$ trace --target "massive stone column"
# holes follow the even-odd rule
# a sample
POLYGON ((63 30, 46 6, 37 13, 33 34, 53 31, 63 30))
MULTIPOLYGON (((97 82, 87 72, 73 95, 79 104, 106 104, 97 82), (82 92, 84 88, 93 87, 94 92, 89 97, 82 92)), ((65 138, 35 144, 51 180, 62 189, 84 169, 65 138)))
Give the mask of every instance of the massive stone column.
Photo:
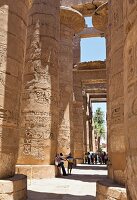
MULTIPOLYGON (((26 62, 24 70, 24 82, 22 96, 22 114, 21 127, 20 150, 18 164, 24 165, 29 168, 31 164, 31 174, 33 178, 47 177, 52 175, 52 171, 54 175, 53 167, 47 165, 54 164, 54 160, 57 148, 58 120, 58 107, 59 91, 58 72, 59 70, 58 65, 58 61, 59 33, 60 21, 59 10, 60 2, 57 0, 33 0, 32 6, 29 13, 29 19, 27 39, 26 58, 26 62)), ((23 170, 23 166, 19 166, 19 171, 23 170)))
POLYGON ((123 18, 123 5, 122 1, 112 0, 109 6, 109 20, 107 36, 107 67, 108 91, 108 99, 107 97, 108 105, 108 118, 107 116, 108 122, 108 150, 110 162, 109 169, 109 177, 119 183, 124 184, 125 182, 125 173, 126 159, 125 142, 124 119, 124 82, 123 75, 124 71, 123 56, 124 37, 123 18))
POLYGON ((89 102, 89 95, 85 93, 85 95, 83 95, 83 117, 84 131, 84 152, 89 152, 89 108, 88 106, 89 102))
POLYGON ((26 197, 26 177, 18 175, 14 176, 15 172, 15 165, 17 161, 18 152, 19 146, 19 132, 20 110, 20 98, 21 92, 22 76, 24 61, 24 56, 26 36, 27 17, 28 5, 28 0, 21 0, 23 1, 15 0, 1 0, 0 3, 0 179, 6 178, 8 182, 0 180, 0 199, 19 199, 19 194, 18 190, 20 190, 20 198, 25 199, 26 197), (19 188, 18 185, 22 178, 24 186, 19 188), (6 184, 10 184, 8 189, 6 184), (13 178, 8 178, 13 176, 13 178), (24 192, 21 191, 24 189, 24 192))
POLYGON ((73 92, 73 44, 73 38, 74 34, 83 30, 84 26, 84 19, 82 15, 77 11, 73 9, 61 6, 61 19, 61 29, 60 54, 60 61, 59 66, 60 64, 59 79, 60 98, 59 109, 60 109, 59 114, 59 124, 58 145, 58 152, 62 152, 63 154, 67 154, 71 151, 73 154, 73 112, 72 108, 73 92))
POLYGON ((87 117, 86 121, 86 125, 87 129, 86 127, 87 131, 87 151, 91 151, 92 142, 91 131, 91 126, 90 128, 91 124, 91 118, 92 120, 91 115, 90 100, 90 96, 91 95, 87 94, 87 114, 85 115, 87 115, 86 119, 87 117))
POLYGON ((87 96, 84 90, 83 93, 83 119, 84 133, 83 138, 84 136, 84 152, 87 152, 87 148, 88 150, 87 145, 87 96))
POLYGON ((136 14, 137 2, 135 1, 127 1, 123 0, 124 10, 124 31, 125 35, 124 58, 124 84, 125 88, 124 92, 125 104, 125 124, 126 146, 126 157, 127 165, 126 169, 127 183, 127 187, 128 199, 131 200, 137 199, 137 33, 137 12, 136 14))
POLYGON ((84 158, 84 130, 83 113, 83 108, 84 110, 83 103, 82 88, 81 83, 81 79, 79 77, 79 73, 78 71, 74 69, 73 72, 73 126, 74 142, 73 140, 74 148, 74 157, 77 158, 84 158))

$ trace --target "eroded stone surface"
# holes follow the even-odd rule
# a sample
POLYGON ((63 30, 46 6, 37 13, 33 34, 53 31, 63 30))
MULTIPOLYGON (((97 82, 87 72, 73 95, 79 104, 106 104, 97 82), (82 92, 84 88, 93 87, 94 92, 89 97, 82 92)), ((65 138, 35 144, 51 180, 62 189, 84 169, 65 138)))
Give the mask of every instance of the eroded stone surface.
POLYGON ((136 15, 137 17, 135 10, 137 6, 137 2, 135 1, 124 1, 125 8, 124 13, 124 28, 125 32, 124 57, 124 67, 125 71, 124 75, 125 93, 125 105, 124 109, 125 115, 125 134, 126 138, 127 164, 126 172, 127 180, 127 184, 128 198, 131 199, 137 199, 137 172, 136 174, 137 166, 137 144, 136 146, 137 136, 136 132, 137 126, 137 122, 136 124, 137 116, 137 70, 136 66, 137 60, 137 45, 136 41, 137 37, 136 33, 137 29, 137 24, 136 15))
POLYGON ((24 56, 26 36, 26 26, 27 20, 28 0, 17 1, 19 0, 1 0, 0 3, 0 63, 0 161, 1 159, 0 166, 0 178, 3 178, 13 176, 15 172, 15 166, 17 159, 18 150, 19 142, 19 133, 20 111, 20 101, 21 91, 22 77, 24 61, 24 56))
POLYGON ((96 195, 96 200, 105 200, 103 199, 112 200, 127 200, 126 188, 122 187, 119 185, 112 182, 112 181, 108 179, 105 179, 102 181, 97 182, 96 195))
POLYGON ((124 118, 124 71, 123 54, 124 34, 123 29, 124 31, 123 22, 123 5, 122 1, 111 1, 111 4, 109 4, 109 18, 107 34, 107 72, 108 78, 107 82, 108 86, 108 118, 108 149, 110 162, 109 169, 109 176, 113 179, 119 183, 124 184, 125 182, 125 178, 126 156, 125 141, 124 118))
POLYGON ((21 127, 20 150, 19 155, 18 164, 49 164, 54 163, 54 158, 56 153, 57 143, 56 143, 58 131, 58 109, 59 91, 58 82, 59 78, 58 71, 59 70, 58 66, 59 28, 60 24, 59 19, 59 1, 53 0, 42 0, 34 0, 30 9, 29 15, 28 28, 27 40, 26 57, 26 62, 24 70, 24 79, 22 97, 22 105, 21 112, 22 110, 21 127))
POLYGON ((27 177, 24 175, 16 175, 11 178, 3 179, 5 180, 0 180, 0 199, 3 200, 25 200, 27 197, 27 177))

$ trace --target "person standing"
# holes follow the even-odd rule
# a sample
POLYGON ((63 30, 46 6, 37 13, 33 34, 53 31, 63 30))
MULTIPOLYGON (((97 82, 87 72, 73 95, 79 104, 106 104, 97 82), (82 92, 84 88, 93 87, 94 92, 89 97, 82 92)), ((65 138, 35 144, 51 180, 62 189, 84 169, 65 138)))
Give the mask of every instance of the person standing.
POLYGON ((87 158, 88 160, 88 164, 90 164, 90 153, 88 151, 87 155, 88 154, 87 158))
POLYGON ((55 165, 57 168, 57 175, 60 176, 61 176, 61 168, 60 164, 61 160, 60 159, 60 155, 58 154, 56 154, 55 161, 55 165))
POLYGON ((67 176, 66 171, 64 166, 64 162, 65 160, 62 153, 60 153, 60 166, 62 170, 63 176, 67 176))
POLYGON ((73 158, 71 153, 69 153, 69 154, 66 159, 67 159, 68 163, 68 174, 71 174, 73 166, 74 159, 73 158))

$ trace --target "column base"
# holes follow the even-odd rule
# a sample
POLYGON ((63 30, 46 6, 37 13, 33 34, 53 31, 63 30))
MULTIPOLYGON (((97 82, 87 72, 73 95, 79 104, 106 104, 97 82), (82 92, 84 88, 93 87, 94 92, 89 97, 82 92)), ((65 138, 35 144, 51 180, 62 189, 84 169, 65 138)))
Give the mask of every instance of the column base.
POLYGON ((40 179, 53 178, 57 176, 58 176, 58 174, 57 167, 54 165, 16 165, 16 173, 18 174, 22 174, 26 175, 28 179, 40 179))
POLYGON ((104 200, 108 199, 119 200, 127 200, 126 188, 120 185, 113 182, 109 179, 103 179, 102 181, 98 181, 97 183, 96 196, 96 200, 104 200))
POLYGON ((27 198, 27 177, 24 175, 20 174, 16 174, 14 177, 5 179, 4 180, 0 180, 0 200, 26 200, 27 198))

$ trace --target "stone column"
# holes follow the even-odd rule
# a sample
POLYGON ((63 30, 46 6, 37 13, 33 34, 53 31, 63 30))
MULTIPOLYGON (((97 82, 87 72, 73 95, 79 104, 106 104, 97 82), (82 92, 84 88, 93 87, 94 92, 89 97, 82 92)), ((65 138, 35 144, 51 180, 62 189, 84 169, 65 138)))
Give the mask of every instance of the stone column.
POLYGON ((21 127, 20 150, 18 164, 23 165, 19 166, 18 170, 25 174, 23 166, 28 167, 33 178, 45 178, 50 176, 54 176, 54 167, 48 165, 54 164, 54 160, 57 148, 58 120, 58 110, 59 88, 58 61, 59 33, 60 21, 59 10, 60 2, 57 0, 33 0, 32 6, 29 13, 29 19, 27 39, 26 58, 26 63, 24 71, 24 82, 22 96, 22 116, 21 127), (32 165, 30 169, 30 166, 26 166, 28 165, 32 165))
POLYGON ((125 182, 125 175, 126 159, 125 142, 124 119, 124 79, 123 75, 124 71, 123 56, 124 35, 123 20, 123 5, 122 1, 112 0, 109 6, 109 20, 107 36, 107 68, 108 92, 108 99, 107 97, 108 105, 108 117, 107 115, 108 121, 108 150, 110 162, 109 169, 109 177, 119 183, 124 184, 125 182))
POLYGON ((75 34, 73 38, 73 63, 74 67, 77 66, 80 61, 80 55, 81 57, 80 52, 81 54, 80 45, 80 41, 81 39, 79 35, 77 34, 75 34))
POLYGON ((86 94, 84 95, 83 96, 83 105, 84 107, 83 112, 83 116, 84 130, 84 152, 88 152, 90 151, 89 148, 89 96, 90 95, 86 94))
POLYGON ((84 131, 83 114, 83 108, 84 110, 83 101, 82 91, 81 80, 79 78, 79 73, 78 71, 74 69, 73 72, 73 128, 74 142, 73 140, 74 146, 74 157, 77 158, 84 158, 84 131))
POLYGON ((83 93, 83 119, 84 133, 83 138, 84 136, 84 152, 87 152, 87 96, 85 92, 83 90, 84 95, 83 93))
POLYGON ((91 95, 87 94, 87 145, 88 151, 92 151, 93 147, 92 149, 92 115, 91 110, 92 110, 91 106, 91 102, 89 101, 91 101, 90 96, 91 95))
POLYGON ((125 35, 124 58, 124 84, 125 88, 124 92, 125 102, 124 113, 125 111, 125 124, 126 146, 126 159, 127 163, 126 172, 127 184, 126 182, 127 189, 128 199, 131 200, 137 199, 137 33, 137 12, 136 14, 137 2, 135 1, 127 1, 123 0, 124 12, 124 31, 125 35))
POLYGON ((74 34, 83 30, 84 26, 84 19, 82 15, 80 13, 73 9, 61 6, 61 31, 60 52, 60 64, 59 79, 60 99, 59 110, 60 108, 59 115, 59 125, 58 146, 58 152, 62 152, 63 154, 67 154, 71 151, 73 154, 73 112, 72 108, 73 92, 73 74, 72 69, 73 71, 73 38, 74 34))
POLYGON ((19 131, 20 109, 20 98, 21 92, 22 76, 24 61, 24 56, 26 36, 27 17, 28 5, 29 7, 28 0, 21 0, 23 1, 15 0, 1 0, 0 3, 0 130, 0 179, 6 178, 7 181, 0 180, 0 199, 19 199, 19 194, 18 190, 20 190, 20 198, 25 199, 26 197, 26 177, 18 175, 14 176, 15 172, 15 165, 17 161, 18 152, 19 148, 19 131), (23 187, 19 188, 18 185, 21 180, 24 185, 23 187), (10 192, 7 186, 7 182, 10 186, 10 192), (13 178, 8 178, 13 176, 13 178), (24 192, 21 191, 24 190, 24 192))

